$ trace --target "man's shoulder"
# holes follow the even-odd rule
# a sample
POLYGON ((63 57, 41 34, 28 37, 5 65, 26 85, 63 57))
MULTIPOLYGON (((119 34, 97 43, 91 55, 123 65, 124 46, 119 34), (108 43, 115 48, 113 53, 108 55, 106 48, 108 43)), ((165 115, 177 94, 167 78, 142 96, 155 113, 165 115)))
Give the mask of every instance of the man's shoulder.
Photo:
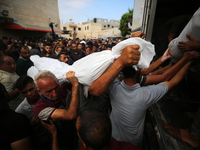
POLYGON ((52 103, 50 103, 43 101, 40 97, 40 101, 39 99, 38 101, 34 106, 33 111, 35 115, 37 115, 44 109, 48 107, 52 107, 52 103))
POLYGON ((18 65, 24 64, 25 60, 19 57, 16 63, 18 65))
POLYGON ((16 109, 16 110, 20 108, 26 107, 26 106, 30 105, 27 100, 26 97, 18 106, 16 109))

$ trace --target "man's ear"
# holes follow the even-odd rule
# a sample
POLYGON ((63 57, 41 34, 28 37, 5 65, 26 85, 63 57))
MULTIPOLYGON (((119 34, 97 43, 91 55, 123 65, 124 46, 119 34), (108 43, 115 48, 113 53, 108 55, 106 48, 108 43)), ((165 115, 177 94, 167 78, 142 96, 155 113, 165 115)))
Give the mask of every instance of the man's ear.
POLYGON ((86 150, 87 148, 87 147, 81 138, 77 130, 77 134, 80 139, 82 143, 85 148, 86 150))

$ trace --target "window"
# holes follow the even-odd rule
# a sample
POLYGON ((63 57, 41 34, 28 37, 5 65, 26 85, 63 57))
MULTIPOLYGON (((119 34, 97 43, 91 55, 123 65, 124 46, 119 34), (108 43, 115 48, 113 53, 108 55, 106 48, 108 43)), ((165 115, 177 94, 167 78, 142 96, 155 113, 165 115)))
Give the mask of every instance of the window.
POLYGON ((110 27, 109 23, 107 26, 110 27))
POLYGON ((114 28, 114 26, 111 27, 114 28))
POLYGON ((64 31, 63 35, 64 34, 69 34, 69 31, 64 31))
POLYGON ((86 31, 86 26, 85 29, 86 31))
POLYGON ((104 25, 104 28, 106 28, 106 25, 104 25))
POLYGON ((89 26, 87 26, 87 30, 89 30, 89 26))
POLYGON ((78 27, 78 30, 81 31, 81 27, 78 27))
POLYGON ((63 27, 63 30, 67 30, 67 28, 65 27, 63 27))

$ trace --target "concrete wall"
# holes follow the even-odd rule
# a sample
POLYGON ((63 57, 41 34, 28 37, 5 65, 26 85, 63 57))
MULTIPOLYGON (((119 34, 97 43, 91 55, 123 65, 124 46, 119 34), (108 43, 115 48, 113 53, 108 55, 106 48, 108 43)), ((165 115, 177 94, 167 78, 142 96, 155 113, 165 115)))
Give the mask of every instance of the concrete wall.
POLYGON ((85 22, 85 24, 88 23, 92 23, 90 22, 102 24, 101 25, 102 30, 108 30, 106 29, 116 28, 117 27, 118 28, 120 22, 117 20, 112 20, 108 21, 108 19, 99 18, 95 18, 92 20, 87 20, 89 21, 85 22))
MULTIPOLYGON (((9 11, 8 16, 3 16, 1 12, 0 15, 0 23, 2 23, 9 18, 11 19, 9 20, 14 20, 14 22, 21 25, 25 27, 45 29, 47 30, 51 30, 51 28, 49 26, 50 21, 53 22, 59 26, 55 27, 54 25, 54 29, 55 31, 60 29, 59 15, 58 8, 58 0, 0 0, 0 12, 4 11, 2 10, 7 10, 9 11)), ((2 35, 2 31, 0 34, 0 39, 2 35)), ((5 31, 4 34, 8 31, 5 31)), ((41 33, 42 35, 45 33, 41 33)))
POLYGON ((84 39, 91 38, 97 38, 99 34, 101 31, 101 24, 95 23, 90 23, 86 24, 73 24, 74 27, 70 26, 70 24, 62 24, 60 25, 61 29, 61 30, 65 32, 65 31, 63 30, 65 26, 67 32, 71 33, 71 37, 70 34, 62 34, 63 37, 70 38, 72 39, 73 38, 73 34, 76 34, 76 38, 84 39), (75 31, 74 29, 75 27, 75 31))

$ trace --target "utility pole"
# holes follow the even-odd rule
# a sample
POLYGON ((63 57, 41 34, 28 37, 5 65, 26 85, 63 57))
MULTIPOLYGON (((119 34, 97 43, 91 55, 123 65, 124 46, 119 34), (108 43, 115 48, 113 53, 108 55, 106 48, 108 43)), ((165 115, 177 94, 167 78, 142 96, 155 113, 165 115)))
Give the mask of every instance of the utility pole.
POLYGON ((49 26, 51 27, 53 40, 55 41, 55 37, 54 28, 53 24, 55 23, 51 22, 50 22, 49 26))

